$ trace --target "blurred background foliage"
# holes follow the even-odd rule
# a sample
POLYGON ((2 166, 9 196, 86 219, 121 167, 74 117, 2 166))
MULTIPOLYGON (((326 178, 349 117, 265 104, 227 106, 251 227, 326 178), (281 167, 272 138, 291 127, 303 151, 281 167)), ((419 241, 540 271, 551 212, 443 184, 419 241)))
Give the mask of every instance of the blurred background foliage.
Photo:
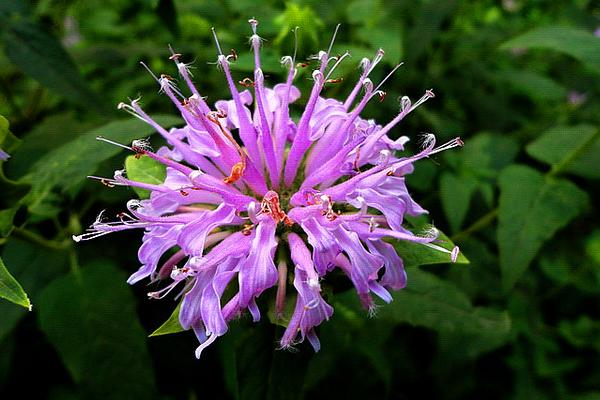
MULTIPOLYGON (((133 0, 4 0, 0 2, 0 116, 0 147, 12 155, 0 176, 0 282, 3 296, 23 307, 4 301, 0 302, 0 398, 16 393, 23 398, 206 398, 260 399, 265 398, 543 398, 600 399, 600 231, 598 210, 600 167, 600 5, 590 0, 374 1, 133 0), (408 265, 409 285, 374 318, 368 319, 351 292, 334 294, 335 317, 319 329, 323 348, 317 356, 303 344, 297 353, 274 351, 283 328, 264 321, 256 326, 243 319, 198 361, 193 356, 196 340, 190 333, 146 338, 171 315, 175 301, 149 302, 144 285, 128 288, 125 277, 136 268, 140 233, 123 233, 76 245, 70 235, 81 232, 103 208, 118 213, 135 193, 125 189, 110 189, 84 179, 90 173, 107 176, 124 164, 125 154, 93 140, 98 133, 122 142, 152 134, 142 123, 118 113, 115 104, 143 93, 143 103, 166 127, 181 122, 138 61, 144 60, 154 71, 177 75, 168 58, 168 43, 194 65, 195 81, 211 102, 228 95, 221 72, 212 63, 216 56, 209 28, 216 27, 223 47, 236 49, 240 57, 233 67, 240 80, 252 73, 247 18, 257 17, 264 39, 264 70, 271 83, 282 79, 284 72, 277 61, 293 51, 293 27, 298 26, 299 59, 304 59, 326 45, 337 22, 343 24, 334 51, 350 50, 353 58, 337 71, 344 81, 327 89, 327 96, 341 97, 353 86, 358 61, 382 47, 386 50, 385 64, 375 72, 374 82, 401 60, 404 65, 386 87, 387 99, 369 106, 364 114, 385 123, 396 114, 398 96, 420 97, 425 89, 433 88, 437 96, 403 122, 394 135, 409 135, 415 151, 417 134, 433 131, 442 139, 461 135, 466 147, 420 162, 408 180, 414 196, 430 213, 430 219, 460 246, 471 264, 408 265)), ((306 70, 295 81, 305 90, 310 84, 306 70)))

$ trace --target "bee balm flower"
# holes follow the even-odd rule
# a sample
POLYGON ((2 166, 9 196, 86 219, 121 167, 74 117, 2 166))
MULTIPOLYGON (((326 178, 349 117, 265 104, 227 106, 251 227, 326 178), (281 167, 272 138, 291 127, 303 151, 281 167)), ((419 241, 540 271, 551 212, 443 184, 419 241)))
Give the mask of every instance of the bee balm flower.
POLYGON ((372 294, 387 302, 393 300, 388 290, 399 290, 407 284, 402 260, 385 238, 413 241, 449 253, 449 260, 455 261, 459 250, 449 251, 435 244, 437 232, 433 229, 424 235, 415 235, 403 227, 404 216, 427 213, 409 196, 404 177, 413 170, 413 162, 462 144, 459 138, 436 148, 434 135, 426 135, 422 151, 410 157, 396 157, 395 150, 402 150, 408 138, 390 139, 387 134, 416 107, 435 95, 429 90, 415 103, 403 96, 398 114, 384 126, 359 116, 369 101, 386 96, 380 88, 392 73, 376 86, 368 77, 385 54, 380 49, 372 60, 362 59, 360 78, 344 102, 324 96, 326 86, 337 81, 331 74, 347 55, 331 56, 331 46, 314 57, 319 66, 311 73, 314 83, 299 120, 290 118, 290 105, 301 96, 293 82, 298 70, 293 57, 283 57, 282 64, 288 68, 286 81, 271 88, 265 85, 260 56, 261 39, 257 34, 257 20, 250 19, 255 66, 253 79, 246 78, 238 82, 245 90, 239 91, 229 66, 238 56, 234 53, 224 55, 215 36, 218 52, 217 63, 224 73, 232 98, 209 105, 193 83, 188 67, 174 51, 171 57, 191 94, 185 96, 170 76, 152 74, 186 121, 185 126, 167 131, 155 122, 136 101, 118 106, 155 128, 168 144, 154 152, 144 140, 124 147, 142 157, 150 157, 166 166, 166 179, 159 185, 134 181, 118 170, 112 179, 101 178, 105 184, 138 187, 152 192, 148 200, 131 200, 115 222, 105 222, 101 215, 85 234, 73 237, 78 242, 118 231, 141 228, 145 231, 138 254, 142 267, 127 280, 132 284, 146 278, 164 283, 164 288, 147 294, 152 298, 161 298, 176 289, 182 297, 179 319, 182 328, 194 330, 200 342, 195 356, 228 330, 228 322, 248 311, 255 322, 262 318, 256 299, 273 287, 276 314, 283 315, 286 300, 295 291, 295 307, 280 343, 284 349, 308 338, 316 352, 321 347, 314 328, 331 317, 334 311, 323 296, 321 288, 330 273, 340 271, 351 280, 364 307, 371 312, 376 308, 372 294))

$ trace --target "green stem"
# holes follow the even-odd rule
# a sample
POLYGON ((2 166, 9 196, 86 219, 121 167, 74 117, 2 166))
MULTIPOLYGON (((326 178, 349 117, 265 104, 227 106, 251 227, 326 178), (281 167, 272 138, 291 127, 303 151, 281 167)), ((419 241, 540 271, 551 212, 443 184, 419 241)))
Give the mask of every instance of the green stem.
POLYGON ((498 208, 494 208, 493 210, 484 215, 466 229, 454 235, 450 238, 453 242, 457 242, 466 238, 471 234, 482 229, 490 224, 495 220, 498 215, 498 208))
POLYGON ((67 238, 60 242, 52 240, 47 239, 40 235, 34 232, 18 227, 14 227, 12 233, 16 236, 31 242, 53 250, 57 250, 59 251, 66 250, 71 244, 71 240, 67 238))

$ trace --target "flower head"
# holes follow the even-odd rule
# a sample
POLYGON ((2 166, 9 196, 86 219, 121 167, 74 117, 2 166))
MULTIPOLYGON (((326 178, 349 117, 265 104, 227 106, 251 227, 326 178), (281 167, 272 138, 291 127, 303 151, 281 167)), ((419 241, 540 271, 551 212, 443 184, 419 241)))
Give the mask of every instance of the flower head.
POLYGON ((154 121, 135 100, 118 106, 151 126, 169 143, 155 151, 144 140, 121 146, 141 157, 150 157, 166 166, 166 179, 159 185, 130 180, 123 171, 117 171, 112 179, 102 178, 104 184, 138 187, 152 192, 148 200, 131 200, 115 222, 105 222, 102 213, 86 233, 73 237, 77 242, 117 231, 140 228, 145 230, 138 256, 142 266, 127 281, 132 284, 146 278, 164 282, 164 287, 147 295, 160 299, 175 289, 182 297, 179 319, 183 329, 193 329, 200 342, 196 355, 228 330, 229 321, 248 311, 256 322, 262 317, 256 299, 273 287, 276 314, 282 315, 286 301, 295 296, 295 305, 280 345, 285 349, 307 338, 316 351, 321 347, 314 328, 332 316, 333 312, 321 289, 331 272, 340 271, 352 282, 364 307, 372 313, 376 307, 372 294, 387 302, 393 300, 388 290, 399 290, 407 284, 402 260, 385 237, 421 243, 449 254, 449 260, 456 261, 458 248, 450 251, 436 245, 437 230, 417 235, 403 227, 404 216, 427 213, 409 196, 404 177, 413 170, 413 163, 443 150, 463 145, 459 137, 437 148, 434 135, 425 135, 421 152, 409 157, 397 157, 395 152, 402 149, 409 138, 389 139, 389 132, 412 111, 435 94, 428 89, 417 102, 402 96, 398 114, 385 125, 359 117, 368 102, 385 98, 382 87, 399 65, 377 85, 368 77, 385 54, 381 49, 371 59, 360 60, 361 76, 344 102, 324 96, 327 86, 339 81, 333 71, 349 55, 333 56, 330 48, 315 55, 317 66, 311 73, 313 85, 299 120, 290 118, 290 107, 301 95, 293 83, 299 68, 294 57, 283 57, 282 64, 288 69, 285 81, 271 88, 265 85, 260 56, 261 40, 257 32, 258 21, 251 19, 251 42, 255 63, 254 76, 236 82, 229 68, 237 53, 224 54, 215 35, 218 52, 217 64, 224 74, 232 98, 209 105, 192 81, 189 67, 174 50, 171 56, 190 94, 185 96, 172 77, 152 74, 163 93, 170 98, 185 120, 185 126, 167 131, 154 121))

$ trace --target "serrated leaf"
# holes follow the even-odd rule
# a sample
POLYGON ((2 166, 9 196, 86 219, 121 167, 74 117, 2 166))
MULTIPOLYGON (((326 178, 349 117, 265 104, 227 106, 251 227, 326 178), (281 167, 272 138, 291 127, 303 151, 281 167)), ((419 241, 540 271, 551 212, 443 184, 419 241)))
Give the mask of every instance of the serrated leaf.
POLYGON ((168 319, 159 327, 153 332, 148 337, 152 337, 170 334, 177 333, 185 331, 185 330, 180 324, 179 320, 179 316, 181 305, 181 301, 174 310, 168 319))
MULTIPOLYGON (((32 166, 31 171, 20 181, 32 184, 32 190, 23 201, 31 211, 35 211, 48 197, 54 187, 60 187, 63 193, 84 181, 87 175, 92 175, 97 169, 99 164, 122 151, 121 148, 95 140, 97 135, 123 143, 127 143, 152 134, 153 128, 139 120, 133 119, 115 121, 85 133, 73 140, 53 150, 42 157, 32 166)), ((178 118, 170 116, 155 116, 156 122, 166 127, 174 125, 182 121, 178 118)))
MULTIPOLYGON (((146 156, 138 157, 139 156, 129 155, 125 161, 125 167, 128 178, 134 181, 151 184, 159 185, 163 183, 166 177, 166 167, 157 161, 146 156)), ((141 188, 133 187, 133 190, 137 193, 140 198, 149 198, 149 191, 141 188)))
POLYGON ((387 319, 396 323, 405 322, 417 326, 422 326, 439 331, 481 335, 488 334, 507 335, 510 330, 510 319, 507 313, 484 307, 474 307, 466 295, 451 283, 444 281, 432 274, 418 269, 412 269, 407 272, 408 278, 407 287, 393 294, 394 301, 380 309, 378 318, 387 319))
POLYGON ((10 274, 0 257, 0 297, 31 310, 32 305, 27 295, 21 286, 14 277, 10 274))
POLYGON ((554 26, 535 28, 535 29, 510 40, 500 47, 504 49, 517 48, 542 48, 557 51, 571 56, 577 59, 583 63, 590 69, 600 74, 600 42, 597 37, 591 33, 573 28, 554 26))
POLYGON ((10 25, 5 35, 5 52, 7 57, 24 72, 45 86, 70 100, 79 104, 83 104, 103 110, 98 99, 81 76, 70 56, 64 49, 58 40, 41 27, 24 19, 16 23, 10 25))
POLYGON ((526 146, 527 153, 534 158, 540 161, 551 165, 555 168, 563 163, 568 162, 563 168, 565 172, 570 172, 588 178, 600 178, 600 168, 598 168, 598 156, 600 153, 600 131, 597 127, 589 125, 578 125, 576 126, 557 126, 550 129, 541 134, 540 137, 526 146))
POLYGON ((525 271, 545 241, 551 238, 556 232, 584 210, 588 201, 588 195, 570 181, 548 177, 526 166, 514 165, 505 169, 499 177, 500 194, 499 207, 499 224, 497 233, 500 253, 500 265, 504 289, 509 290, 525 271))
POLYGON ((55 347, 75 382, 79 384, 82 392, 100 398, 153 398, 156 394, 150 356, 146 347, 145 333, 136 315, 134 298, 127 286, 124 273, 108 263, 98 262, 76 272, 72 272, 52 282, 41 294, 39 312, 39 326, 49 340, 55 347))
POLYGON ((440 197, 445 214, 448 221, 453 232, 458 231, 463 223, 468 211, 471 198, 478 186, 478 182, 472 176, 460 177, 448 172, 444 172, 440 179, 440 197))

